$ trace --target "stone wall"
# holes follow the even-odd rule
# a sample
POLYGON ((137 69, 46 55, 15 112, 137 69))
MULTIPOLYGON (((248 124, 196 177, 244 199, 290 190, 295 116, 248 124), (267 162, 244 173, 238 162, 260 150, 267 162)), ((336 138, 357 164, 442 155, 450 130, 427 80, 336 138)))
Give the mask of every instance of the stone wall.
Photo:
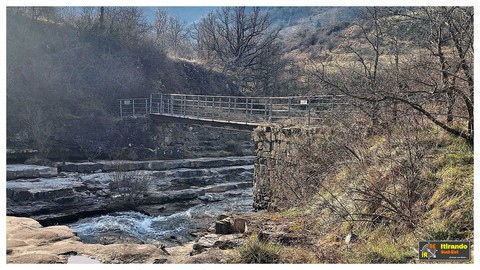
POLYGON ((254 208, 258 210, 266 209, 267 210, 275 210, 278 206, 276 200, 280 194, 274 194, 278 188, 273 188, 272 185, 278 185, 281 180, 277 179, 278 175, 277 170, 278 170, 282 160, 290 158, 294 151, 299 151, 296 148, 296 141, 301 140, 306 140, 313 137, 313 134, 318 134, 319 128, 311 127, 291 127, 273 126, 271 127, 260 127, 255 130, 253 134, 256 150, 256 157, 254 165, 254 173, 253 194, 254 208))
POLYGON ((155 159, 177 159, 207 157, 220 157, 250 155, 254 154, 253 142, 249 133, 245 132, 233 131, 203 127, 179 123, 159 123, 147 118, 134 118, 121 120, 116 123, 117 129, 115 136, 112 140, 116 142, 115 147, 110 153, 115 152, 120 158, 113 158, 116 159, 142 160, 155 159))
POLYGON ((250 132, 246 132, 199 126, 180 123, 153 123, 156 128, 156 137, 157 135, 156 147, 157 151, 156 158, 166 159, 171 158, 188 158, 211 157, 244 156, 250 156, 254 155, 254 147, 250 132))
MULTIPOLYGON (((76 119, 68 123, 61 129, 57 130, 51 141, 48 158, 53 161, 63 161, 67 162, 87 160, 110 159, 145 160, 154 159, 174 159, 206 157, 246 156, 255 154, 250 132, 245 132, 195 126, 178 123, 156 123, 147 117, 138 117, 119 120, 111 118, 105 119, 76 119)), ((23 138, 7 138, 7 163, 23 163, 27 160, 35 157, 39 153, 34 148, 33 143, 23 138)))

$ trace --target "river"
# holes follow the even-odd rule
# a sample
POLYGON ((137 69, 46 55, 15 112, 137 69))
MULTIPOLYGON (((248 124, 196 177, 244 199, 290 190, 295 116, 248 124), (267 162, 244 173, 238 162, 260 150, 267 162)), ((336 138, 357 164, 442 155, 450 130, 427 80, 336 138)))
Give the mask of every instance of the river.
POLYGON ((161 243, 167 246, 177 245, 185 242, 194 240, 196 236, 195 232, 205 231, 214 223, 217 216, 231 211, 240 212, 245 212, 252 211, 252 189, 249 188, 227 193, 222 200, 213 202, 202 202, 192 206, 193 202, 187 203, 182 206, 170 204, 165 205, 166 214, 153 216, 131 211, 114 213, 82 219, 74 223, 68 224, 68 226, 75 230, 83 243, 100 243, 104 244, 121 243, 161 243), (173 213, 168 213, 170 207, 176 211, 173 213))
POLYGON ((31 217, 45 226, 60 224, 68 225, 75 230, 83 242, 108 244, 117 243, 161 243, 167 245, 174 245, 195 239, 196 232, 205 231, 213 225, 217 216, 231 211, 238 212, 252 211, 253 157, 234 157, 204 158, 178 160, 136 161, 101 161, 94 163, 73 163, 61 164, 56 167, 13 165, 7 166, 7 215, 31 217), (115 186, 118 176, 114 169, 131 170, 125 176, 131 175, 133 180, 137 177, 148 178, 148 188, 143 199, 136 201, 137 205, 126 207, 112 207, 118 197, 115 186), (116 212, 110 209, 124 209, 116 212))

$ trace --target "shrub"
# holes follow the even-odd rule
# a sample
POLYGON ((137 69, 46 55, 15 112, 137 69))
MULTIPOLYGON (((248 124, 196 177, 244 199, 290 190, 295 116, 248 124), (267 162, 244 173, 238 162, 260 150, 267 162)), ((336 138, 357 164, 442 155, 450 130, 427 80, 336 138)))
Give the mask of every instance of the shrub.
POLYGON ((133 171, 117 170, 113 174, 112 182, 109 183, 111 195, 113 199, 113 207, 124 207, 133 206, 139 204, 139 200, 141 200, 148 194, 149 188, 152 182, 151 177, 144 172, 137 171, 133 171))
POLYGON ((244 244, 237 249, 237 253, 234 259, 234 263, 252 264, 259 263, 282 263, 280 254, 282 246, 270 242, 266 243, 260 242, 256 236, 252 236, 251 238, 247 240, 244 244))

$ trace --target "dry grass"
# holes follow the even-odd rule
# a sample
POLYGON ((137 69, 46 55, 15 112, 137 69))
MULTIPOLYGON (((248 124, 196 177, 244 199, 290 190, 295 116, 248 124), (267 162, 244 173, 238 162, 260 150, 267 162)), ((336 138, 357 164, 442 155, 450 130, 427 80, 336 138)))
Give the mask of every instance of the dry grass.
MULTIPOLYGON (((308 239, 318 239, 318 243, 310 242, 282 249, 282 261, 290 263, 411 263, 416 261, 416 246, 419 240, 466 240, 473 241, 473 151, 463 139, 452 137, 437 127, 428 126, 399 126, 390 128, 384 132, 360 137, 358 131, 350 133, 358 139, 349 140, 337 130, 332 133, 324 130, 312 137, 314 141, 309 144, 309 151, 302 150, 289 156, 290 160, 298 159, 296 170, 308 169, 306 174, 292 171, 286 175, 299 177, 315 175, 315 171, 324 169, 313 156, 314 152, 327 149, 339 149, 331 146, 339 142, 347 145, 356 155, 345 156, 335 152, 328 154, 336 159, 334 163, 336 169, 317 186, 316 196, 311 197, 305 196, 302 204, 296 203, 280 212, 267 214, 270 222, 285 225, 283 231, 308 235, 308 239), (346 235, 353 232, 359 239, 348 245, 344 242, 346 235), (391 205, 399 205, 398 209, 393 209, 391 205), (304 246, 312 247, 304 250, 304 246)), ((297 135, 305 142, 305 133, 297 135)))
POLYGON ((281 245, 275 244, 270 242, 264 243, 258 240, 258 238, 256 235, 252 235, 243 245, 236 249, 236 254, 233 255, 232 262, 234 263, 249 264, 255 264, 262 263, 260 264, 271 263, 282 263, 281 257, 282 247, 281 245))

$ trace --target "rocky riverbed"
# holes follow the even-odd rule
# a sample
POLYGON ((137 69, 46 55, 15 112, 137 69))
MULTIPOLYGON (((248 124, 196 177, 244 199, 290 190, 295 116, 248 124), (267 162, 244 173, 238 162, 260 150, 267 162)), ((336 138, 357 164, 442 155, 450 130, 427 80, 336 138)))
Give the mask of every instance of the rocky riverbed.
POLYGON ((295 250, 300 247, 301 253, 309 251, 319 239, 308 235, 309 234, 296 232, 295 228, 302 219, 291 217, 281 217, 278 213, 252 212, 249 213, 231 213, 227 215, 220 215, 210 220, 210 225, 196 232, 194 240, 175 245, 167 246, 160 242, 152 241, 140 244, 129 241, 121 243, 104 244, 94 243, 84 243, 73 228, 65 226, 50 226, 44 227, 36 221, 29 218, 7 217, 7 263, 21 264, 28 263, 96 263, 117 264, 140 263, 147 264, 170 263, 174 264, 185 263, 204 263, 209 264, 216 263, 230 263, 235 255, 234 249, 240 246, 253 235, 257 235, 260 241, 272 241, 295 250))
MULTIPOLYGON (((7 165, 7 189, 8 241, 9 253, 7 261, 14 263, 64 263, 78 260, 85 261, 89 258, 108 263, 157 263, 167 261, 164 257, 166 253, 189 257, 199 239, 212 232, 216 219, 220 214, 233 211, 248 212, 252 210, 253 156, 239 157, 186 159, 180 160, 156 161, 107 161, 58 164, 54 167, 23 165, 7 165), (125 196, 131 195, 116 186, 120 177, 122 181, 137 179, 147 179, 148 187, 132 201, 125 202, 125 196), (123 252, 138 252, 137 255, 119 255, 123 252), (111 253, 118 254, 115 258, 110 257, 111 253), (69 258, 78 254, 82 256, 69 258), (139 254, 148 253, 148 256, 139 254)), ((219 240, 211 236, 201 246, 212 247, 219 240)), ((170 262, 180 261, 189 262, 185 259, 177 259, 174 255, 169 257, 170 262)), ((213 262, 220 262, 224 256, 214 256, 213 262)), ((236 237, 224 236, 229 241, 236 237)), ((198 252, 197 256, 206 256, 198 252)))
POLYGON ((157 260, 165 260, 165 255, 162 250, 153 245, 123 244, 110 245, 92 244, 83 244, 74 231, 66 226, 56 226, 44 227, 34 220, 29 218, 7 217, 7 263, 67 263, 68 259, 71 255, 82 255, 89 258, 92 258, 100 262, 117 263, 153 263, 157 260))
POLYGON ((33 218, 44 225, 61 224, 76 221, 81 218, 121 211, 135 210, 151 216, 168 215, 178 211, 185 211, 193 205, 222 201, 226 199, 251 193, 254 156, 241 157, 207 158, 159 161, 104 161, 93 163, 59 164, 56 168, 51 168, 17 165, 8 165, 7 170, 7 215, 33 218), (40 173, 45 174, 39 178, 40 173), (46 170, 49 174, 45 175, 46 170))
POLYGON ((106 263, 111 264, 144 263, 148 264, 169 263, 227 263, 228 255, 222 250, 221 243, 242 243, 234 239, 242 239, 241 234, 231 235, 222 235, 210 234, 203 240, 167 248, 160 245, 148 244, 113 244, 107 245, 82 243, 74 230, 66 226, 54 226, 44 227, 36 221, 29 218, 7 217, 7 263, 22 264, 88 263, 106 263), (191 253, 197 249, 197 253, 191 253))

